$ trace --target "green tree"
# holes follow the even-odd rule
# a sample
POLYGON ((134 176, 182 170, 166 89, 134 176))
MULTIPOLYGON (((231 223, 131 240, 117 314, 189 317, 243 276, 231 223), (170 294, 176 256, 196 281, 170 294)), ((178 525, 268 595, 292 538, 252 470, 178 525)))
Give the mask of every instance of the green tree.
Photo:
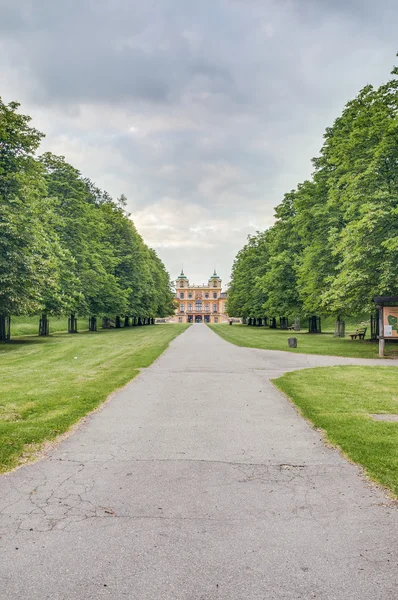
POLYGON ((56 261, 51 234, 47 227, 52 218, 52 202, 42 200, 48 195, 42 167, 33 156, 44 135, 30 126, 30 117, 18 113, 19 103, 13 102, 7 105, 0 99, 0 320, 0 336, 4 337, 5 316, 13 314, 31 313, 41 308, 43 290, 52 285, 54 265, 56 261))
POLYGON ((266 273, 269 257, 269 243, 270 231, 259 232, 255 235, 250 235, 246 244, 238 253, 233 265, 230 285, 228 290, 227 311, 229 315, 242 318, 249 317, 261 318, 265 316, 264 305, 267 299, 267 294, 263 287, 259 283, 266 273))
POLYGON ((276 222, 269 232, 267 248, 269 254, 265 274, 259 280, 257 285, 267 298, 264 304, 265 313, 272 316, 292 316, 300 314, 302 309, 297 286, 296 266, 301 249, 300 237, 297 235, 295 198, 297 193, 293 191, 285 195, 284 201, 275 210, 276 222))

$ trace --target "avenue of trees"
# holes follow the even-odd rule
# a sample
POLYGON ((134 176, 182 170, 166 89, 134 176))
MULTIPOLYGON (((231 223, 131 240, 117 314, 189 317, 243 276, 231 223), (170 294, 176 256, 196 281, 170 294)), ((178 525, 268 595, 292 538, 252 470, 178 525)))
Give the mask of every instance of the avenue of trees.
POLYGON ((347 103, 341 115, 324 134, 324 142, 318 158, 313 159, 314 172, 311 180, 305 181, 287 194, 275 211, 275 223, 271 228, 250 237, 235 259, 228 297, 228 311, 230 315, 256 318, 285 316, 334 315, 356 316, 373 308, 372 298, 377 295, 398 295, 398 78, 398 69, 394 67, 392 80, 376 89, 369 84, 361 90, 356 98, 347 103))
POLYGON ((43 326, 42 332, 46 333, 46 322, 49 315, 70 314, 73 322, 76 315, 96 316, 129 316, 147 322, 157 316, 163 317, 173 312, 173 295, 168 274, 163 264, 154 251, 146 246, 126 211, 126 199, 123 195, 117 200, 98 188, 62 157, 47 153, 39 156, 38 151, 43 135, 30 125, 30 117, 19 113, 19 103, 12 102, 7 105, 0 99, 0 340, 5 338, 9 316, 42 314, 43 326))

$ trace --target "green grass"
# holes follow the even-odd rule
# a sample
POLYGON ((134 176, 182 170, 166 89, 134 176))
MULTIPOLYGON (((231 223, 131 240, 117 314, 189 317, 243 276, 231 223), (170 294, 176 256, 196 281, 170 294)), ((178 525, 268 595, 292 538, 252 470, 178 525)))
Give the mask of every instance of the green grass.
MULTIPOLYGON (((378 343, 365 340, 352 340, 348 337, 344 338, 334 338, 333 333, 309 334, 304 330, 298 332, 275 330, 264 327, 249 327, 245 325, 235 324, 231 326, 223 324, 212 324, 208 326, 227 341, 239 346, 272 350, 280 350, 301 353, 366 358, 378 358, 378 343), (298 349, 289 348, 287 340, 290 337, 298 337, 298 349)), ((386 343, 386 356, 396 356, 398 352, 398 344, 386 343)))
MULTIPOLYGON (((11 337, 31 335, 37 335, 38 333, 40 315, 28 317, 24 316, 17 317, 11 316, 11 337)), ((49 317, 50 327, 50 334, 60 332, 67 331, 68 327, 68 316, 62 316, 60 317, 49 317)), ((88 330, 88 318, 78 318, 78 326, 79 330, 88 330)))
POLYGON ((309 369, 288 373, 272 382, 299 407, 304 416, 310 420, 316 427, 324 430, 329 441, 340 448, 346 456, 363 467, 371 478, 389 488, 398 497, 398 422, 377 422, 368 415, 383 413, 398 414, 398 369, 394 367, 339 366, 335 367, 309 369))
POLYGON ((0 394, 0 473, 16 466, 44 442, 55 438, 104 401, 112 391, 122 386, 137 375, 139 368, 149 366, 166 348, 171 340, 186 329, 187 325, 161 325, 82 333, 75 335, 59 334, 46 338, 30 337, 20 338, 0 346, 1 383, 0 394))

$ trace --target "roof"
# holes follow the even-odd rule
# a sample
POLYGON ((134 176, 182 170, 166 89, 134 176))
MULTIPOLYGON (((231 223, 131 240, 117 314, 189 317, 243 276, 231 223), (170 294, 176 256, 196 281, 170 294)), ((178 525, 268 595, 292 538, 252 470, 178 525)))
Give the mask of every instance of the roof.
POLYGON ((398 306, 398 296, 375 296, 373 299, 376 305, 394 305, 398 306))
POLYGON ((211 275, 210 280, 212 280, 216 279, 221 281, 221 279, 217 274, 215 269, 214 272, 212 276, 211 275))
POLYGON ((226 292, 222 292, 220 295, 220 298, 227 298, 227 294, 226 292))
POLYGON ((187 280, 187 278, 184 273, 182 269, 180 276, 176 279, 183 279, 187 280))

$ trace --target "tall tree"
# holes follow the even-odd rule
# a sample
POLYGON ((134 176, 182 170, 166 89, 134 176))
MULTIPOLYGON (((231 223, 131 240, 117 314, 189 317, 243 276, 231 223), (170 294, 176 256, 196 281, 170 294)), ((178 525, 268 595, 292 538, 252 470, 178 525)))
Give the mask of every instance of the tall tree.
MULTIPOLYGON (((0 318, 3 324, 0 329, 3 333, 5 316, 13 314, 29 313, 40 309, 42 292, 53 280, 53 269, 56 259, 48 225, 52 218, 52 204, 41 200, 48 195, 42 167, 34 158, 34 153, 38 147, 43 136, 40 132, 30 126, 30 117, 18 113, 19 103, 13 102, 7 105, 0 99, 0 318)), ((52 240, 57 244, 56 235, 52 240)))

